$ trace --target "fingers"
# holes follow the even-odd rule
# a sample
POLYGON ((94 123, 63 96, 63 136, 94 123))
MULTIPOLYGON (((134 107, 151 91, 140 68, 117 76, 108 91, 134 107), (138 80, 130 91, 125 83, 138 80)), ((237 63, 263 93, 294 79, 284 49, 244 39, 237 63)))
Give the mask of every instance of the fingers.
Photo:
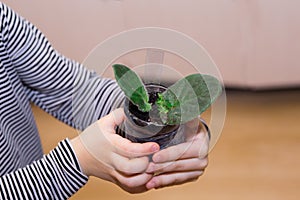
POLYGON ((146 170, 149 164, 149 158, 147 157, 135 158, 131 159, 121 156, 118 154, 114 154, 112 157, 112 161, 111 165, 118 171, 123 174, 130 175, 141 173, 144 173, 146 170))
POLYGON ((139 157, 149 155, 159 151, 160 148, 158 144, 153 142, 145 143, 142 144, 138 143, 134 143, 125 138, 124 138, 117 134, 115 134, 115 127, 116 125, 120 125, 123 121, 125 117, 125 116, 124 112, 122 108, 120 108, 113 111, 108 115, 102 118, 102 119, 98 121, 99 125, 99 129, 102 130, 103 134, 106 135, 107 140, 111 143, 115 150, 116 151, 121 155, 132 158, 133 157, 139 157))
MULTIPOLYGON (((137 188, 141 186, 144 186, 152 177, 152 175, 145 173, 137 174, 132 176, 128 176, 123 174, 116 171, 114 171, 113 174, 117 181, 115 182, 119 182, 121 186, 127 190, 130 188, 137 188)), ((136 190, 135 191, 136 193, 136 190)))
POLYGON ((157 163, 150 163, 146 171, 147 173, 158 174, 174 172, 194 171, 204 170, 207 167, 208 163, 208 159, 207 157, 202 159, 196 158, 188 159, 173 161, 175 162, 157 163))
POLYGON ((197 158, 203 158, 207 156, 209 147, 209 142, 208 138, 206 134, 198 134, 197 138, 189 142, 184 143, 167 148, 160 151, 154 154, 152 159, 155 163, 159 163, 168 162, 180 159, 197 158))
POLYGON ((186 183, 184 182, 189 182, 193 180, 197 180, 203 173, 203 171, 201 170, 199 171, 193 171, 178 173, 163 174, 156 176, 153 177, 146 185, 147 189, 149 190, 153 188, 160 188, 168 186, 176 185, 186 183))
POLYGON ((137 143, 131 142, 131 141, 116 134, 115 135, 111 135, 111 140, 112 144, 115 148, 115 152, 123 156, 130 158, 138 157, 147 156, 159 151, 160 147, 157 143, 153 142, 141 143, 137 143))
POLYGON ((123 108, 119 108, 115 110, 110 113, 107 117, 112 119, 113 120, 115 125, 119 125, 123 122, 125 118, 125 114, 123 108))
POLYGON ((95 127, 93 132, 95 132, 95 136, 93 140, 97 140, 101 139, 101 140, 105 141, 106 147, 112 151, 117 153, 125 157, 133 158, 134 157, 140 157, 152 154, 159 151, 160 146, 156 143, 152 142, 140 144, 141 143, 134 143, 125 138, 124 138, 119 135, 115 133, 115 126, 120 124, 123 122, 125 115, 123 110, 124 109, 120 108, 113 111, 108 115, 102 118, 97 123, 95 127))
POLYGON ((119 108, 117 109, 112 111, 112 112, 105 116, 101 118, 102 119, 98 121, 99 125, 101 126, 101 125, 111 131, 114 131, 115 127, 115 126, 119 125, 123 122, 125 118, 125 114, 123 108, 119 108))

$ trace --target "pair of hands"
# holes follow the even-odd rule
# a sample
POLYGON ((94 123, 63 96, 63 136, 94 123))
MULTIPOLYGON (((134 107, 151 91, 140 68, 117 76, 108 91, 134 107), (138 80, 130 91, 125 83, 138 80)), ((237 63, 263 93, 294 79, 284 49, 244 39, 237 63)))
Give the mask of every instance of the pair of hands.
POLYGON ((184 133, 186 142, 160 150, 158 144, 153 142, 143 143, 133 143, 115 133, 115 127, 123 122, 125 117, 123 109, 117 109, 112 112, 91 125, 78 136, 71 141, 74 149, 77 156, 83 172, 88 176, 94 176, 112 182, 116 184, 129 193, 140 193, 155 188, 160 188, 168 186, 181 184, 196 180, 202 175, 208 163, 207 155, 209 147, 209 140, 205 130, 199 128, 199 120, 194 120, 186 124, 184 133), (152 162, 148 159, 152 154, 152 162))

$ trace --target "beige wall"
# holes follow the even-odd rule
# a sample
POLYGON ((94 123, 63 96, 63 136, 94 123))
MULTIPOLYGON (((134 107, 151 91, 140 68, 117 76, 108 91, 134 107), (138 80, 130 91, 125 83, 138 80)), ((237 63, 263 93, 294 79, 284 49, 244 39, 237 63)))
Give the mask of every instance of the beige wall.
MULTIPOLYGON (((89 52, 100 42, 112 35, 131 28, 150 26, 156 26, 174 29, 191 36, 206 48, 218 66, 226 84, 232 86, 258 88, 300 86, 300 15, 299 11, 300 1, 296 0, 168 0, 66 0, 39 1, 35 0, 21 1, 5 0, 5 2, 40 28, 56 48, 63 54, 82 62, 89 52)), ((181 72, 186 70, 175 61, 170 60, 181 72)), ((136 64, 133 57, 128 63, 136 64)))

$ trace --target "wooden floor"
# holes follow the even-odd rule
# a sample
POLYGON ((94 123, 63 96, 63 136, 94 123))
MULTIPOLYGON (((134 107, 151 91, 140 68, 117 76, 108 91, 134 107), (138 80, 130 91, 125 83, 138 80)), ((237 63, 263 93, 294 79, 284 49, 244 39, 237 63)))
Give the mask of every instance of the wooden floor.
MULTIPOLYGON (((137 195, 131 195, 122 191, 116 186, 110 183, 92 178, 84 188, 71 198, 73 200, 119 199, 124 200, 130 199, 141 200, 164 200, 168 199, 177 200, 187 199, 188 200, 197 200, 201 199, 208 200, 259 200, 300 200, 300 90, 287 91, 259 92, 231 91, 227 92, 227 114, 224 129, 219 140, 210 154, 210 163, 204 175, 196 182, 190 183, 185 185, 153 191, 137 195)), ((69 128, 50 117, 34 106, 34 111, 40 132, 45 152, 46 153, 56 145, 58 141, 68 137, 72 138, 78 133, 72 129, 69 128)))

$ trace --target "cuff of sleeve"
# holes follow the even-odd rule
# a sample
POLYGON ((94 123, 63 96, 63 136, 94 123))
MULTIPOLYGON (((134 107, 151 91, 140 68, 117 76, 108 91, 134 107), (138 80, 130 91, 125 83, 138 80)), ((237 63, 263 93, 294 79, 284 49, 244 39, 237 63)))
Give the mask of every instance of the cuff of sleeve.
POLYGON ((66 169, 64 170, 69 174, 70 180, 74 181, 74 182, 78 189, 80 188, 87 183, 88 179, 88 176, 87 176, 83 173, 81 168, 77 157, 69 139, 65 139, 58 144, 58 150, 61 151, 61 155, 62 159, 64 162, 61 162, 62 167, 66 169))
MULTIPOLYGON (((38 169, 38 176, 32 181, 36 180, 36 184, 44 188, 49 196, 49 199, 66 199, 74 194, 87 183, 88 177, 82 173, 79 163, 69 140, 65 139, 59 143, 57 147, 52 150, 48 155, 44 155, 43 159, 37 161, 33 163, 32 169, 38 169)), ((39 189, 37 187, 37 192, 39 189)))
POLYGON ((84 178, 84 179, 88 180, 88 176, 85 175, 82 170, 78 159, 72 146, 70 141, 67 137, 66 139, 60 142, 58 146, 60 148, 66 153, 66 159, 68 159, 68 163, 73 167, 76 173, 84 178))

